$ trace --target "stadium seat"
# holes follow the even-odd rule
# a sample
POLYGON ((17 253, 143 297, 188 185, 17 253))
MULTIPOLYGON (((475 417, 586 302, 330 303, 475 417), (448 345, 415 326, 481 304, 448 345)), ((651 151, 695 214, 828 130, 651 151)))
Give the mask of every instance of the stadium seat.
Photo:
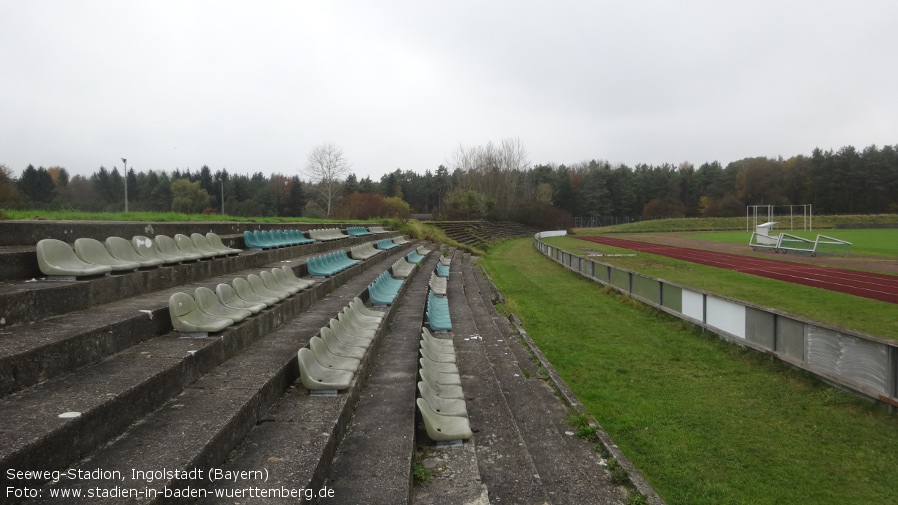
POLYGON ((382 321, 386 315, 382 312, 370 309, 365 306, 363 301, 359 297, 354 297, 350 304, 354 306, 359 313, 366 316, 380 318, 382 321))
POLYGON ((185 260, 180 256, 175 256, 167 254, 159 250, 155 242, 150 238, 143 236, 133 236, 131 242, 134 248, 139 254, 145 257, 153 259, 158 259, 163 261, 165 265, 178 264, 185 260))
POLYGON ((275 267, 270 270, 278 284, 286 288, 295 289, 294 293, 305 289, 311 285, 311 284, 298 278, 296 281, 290 280, 283 269, 275 267))
POLYGON ((302 384, 311 391, 321 391, 325 390, 330 391, 345 389, 349 387, 354 374, 350 371, 329 369, 321 365, 318 361, 313 351, 308 348, 301 348, 298 352, 298 359, 302 384))
POLYGON ((429 283, 430 290, 436 295, 442 296, 446 296, 447 292, 447 278, 437 276, 435 272, 432 272, 431 277, 429 283))
POLYGON ((426 346, 422 341, 419 345, 419 350, 422 356, 435 363, 456 363, 456 355, 453 353, 447 353, 436 350, 430 346, 426 346))
POLYGON ((112 272, 112 267, 88 263, 80 259, 69 245, 62 241, 54 239, 44 239, 37 243, 36 250, 38 265, 42 273, 50 278, 58 278, 63 277, 67 278, 103 275, 112 272))
POLYGON ((218 284, 215 291, 221 303, 226 306, 231 308, 247 310, 254 314, 259 312, 267 307, 267 305, 261 301, 257 302, 250 302, 239 297, 233 287, 227 284, 218 284))
POLYGON ((232 285, 238 297, 250 303, 262 303, 267 306, 271 306, 277 303, 281 299, 275 296, 264 296, 256 293, 249 281, 239 276, 232 281, 232 285))
POLYGON ((205 236, 209 244, 213 249, 225 252, 228 255, 236 255, 242 252, 242 249, 233 248, 226 246, 223 242, 220 236, 212 232, 208 232, 205 236))
POLYGON ((369 327, 378 328, 382 322, 382 318, 364 314, 354 302, 350 302, 342 311, 350 314, 357 320, 364 325, 369 327))
POLYGON ((444 442, 469 439, 473 435, 467 418, 460 416, 445 415, 435 412, 423 398, 417 398, 416 403, 422 415, 422 417, 428 437, 437 442, 444 442))
POLYGON ((178 248, 187 253, 195 254, 199 254, 202 259, 212 259, 218 254, 210 249, 202 250, 197 247, 189 236, 182 234, 177 234, 173 236, 178 248))
POLYGON ((451 416, 468 417, 465 401, 457 399, 448 399, 437 396, 424 381, 418 381, 417 385, 420 395, 436 413, 443 415, 451 416))
POLYGON ((350 335, 364 338, 373 339, 377 333, 377 327, 373 328, 361 324, 351 316, 343 311, 337 314, 337 320, 342 324, 345 331, 350 335))
MULTIPOLYGON (((441 339, 434 336, 432 334, 426 327, 422 327, 422 340, 427 341, 430 348, 437 350, 444 349, 452 349, 454 353, 454 345, 451 339, 441 339)), ((440 352, 451 352, 447 350, 445 350, 440 352)))
POLYGON ((105 246, 100 242, 91 238, 80 238, 75 240, 74 247, 74 251, 76 256, 86 263, 111 267, 113 273, 127 272, 134 271, 140 268, 140 264, 136 262, 119 260, 111 256, 105 246))
POLYGON ((274 292, 281 293, 286 293, 288 297, 300 291, 302 289, 297 285, 284 285, 279 282, 272 271, 264 270, 258 274, 262 281, 265 287, 274 292))
POLYGON ((193 336, 199 336, 220 331, 233 324, 233 319, 212 316, 200 310, 193 297, 185 293, 179 292, 173 294, 169 300, 169 308, 172 325, 175 330, 193 336))
POLYGON ((235 324, 251 316, 252 312, 248 310, 229 307, 223 305, 213 290, 206 287, 197 287, 194 293, 194 300, 199 309, 211 316, 231 319, 235 324))
POLYGON ((409 262, 417 264, 421 262, 424 258, 425 257, 417 253, 417 251, 413 251, 406 255, 406 258, 409 262))
POLYGON ((353 373, 358 370, 361 362, 359 359, 336 355, 329 350, 324 340, 317 336, 313 336, 310 340, 309 344, 310 348, 314 353, 319 363, 326 368, 341 370, 345 370, 353 373))
POLYGON ((411 275, 414 271, 416 264, 408 261, 403 257, 394 262, 391 268, 391 272, 393 277, 400 278, 406 278, 411 275))
POLYGON ((246 278, 252 288, 252 290, 262 297, 273 297, 279 300, 283 300, 289 297, 291 293, 284 291, 275 291, 267 287, 261 277, 255 274, 249 274, 246 278))
POLYGON ((164 264, 163 260, 145 257, 139 254, 135 249, 131 242, 123 238, 114 236, 106 238, 105 245, 108 253, 113 257, 119 260, 129 262, 134 262, 139 264, 141 268, 154 268, 164 264))
POLYGON ((429 375, 422 374, 421 378, 435 395, 441 398, 448 399, 455 399, 464 400, 465 396, 462 387, 457 385, 448 385, 433 383, 429 375))
POLYGON ((436 275, 443 278, 448 278, 450 273, 450 267, 441 263, 436 265, 435 270, 436 275))
POLYGON ((363 345, 356 345, 349 343, 344 343, 338 339, 335 332, 330 327, 322 327, 319 332, 320 336, 332 353, 338 356, 348 357, 357 359, 361 359, 364 357, 367 347, 363 345))
POLYGON ((389 250, 400 246, 394 243, 391 239, 383 239, 376 242, 376 248, 383 250, 389 250))
POLYGON ((423 379, 426 374, 428 384, 451 385, 461 386, 461 381, 459 373, 443 372, 439 372, 431 368, 422 368, 418 370, 423 379))
POLYGON ((356 333, 351 332, 339 319, 331 318, 329 322, 328 326, 335 334, 338 340, 348 345, 369 347, 373 341, 373 337, 369 337, 356 333))
POLYGON ((455 363, 446 363, 436 362, 422 356, 419 360, 420 368, 424 369, 428 369, 443 373, 460 373, 455 363))
POLYGON ((303 285, 303 289, 313 286, 315 283, 315 281, 307 279, 303 279, 296 276, 292 268, 286 265, 282 265, 281 269, 285 274, 288 281, 298 284, 303 285))
POLYGON ((173 257, 179 257, 181 262, 197 261, 203 258, 202 254, 194 253, 189 253, 179 248, 175 240, 168 236, 164 235, 156 235, 153 239, 158 250, 167 255, 173 257))

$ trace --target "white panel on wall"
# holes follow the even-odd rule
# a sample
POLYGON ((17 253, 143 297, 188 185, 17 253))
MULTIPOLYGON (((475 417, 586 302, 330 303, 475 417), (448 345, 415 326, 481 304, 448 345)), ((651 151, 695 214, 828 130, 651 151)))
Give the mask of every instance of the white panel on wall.
POLYGON ((687 316, 699 321, 703 321, 703 295, 683 288, 682 293, 682 313, 687 316))
POLYGON ((744 306, 740 305, 710 296, 708 296, 706 301, 707 309, 707 318, 706 323, 741 338, 745 338, 745 324, 746 318, 744 306))

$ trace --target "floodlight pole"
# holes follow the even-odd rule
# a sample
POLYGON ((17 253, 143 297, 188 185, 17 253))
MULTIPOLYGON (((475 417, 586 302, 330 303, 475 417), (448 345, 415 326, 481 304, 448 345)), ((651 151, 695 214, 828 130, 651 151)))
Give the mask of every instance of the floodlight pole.
POLYGON ((124 167, 124 173, 125 195, 125 212, 128 213, 128 182, 127 161, 124 157, 120 159, 123 161, 124 167))

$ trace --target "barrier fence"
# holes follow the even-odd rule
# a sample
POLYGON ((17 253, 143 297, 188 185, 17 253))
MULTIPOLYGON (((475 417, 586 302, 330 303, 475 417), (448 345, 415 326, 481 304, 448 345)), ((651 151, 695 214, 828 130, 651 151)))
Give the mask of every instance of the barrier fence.
POLYGON ((538 251, 576 273, 652 306, 710 331, 731 342, 775 357, 786 363, 812 373, 827 382, 865 397, 886 403, 893 413, 898 405, 898 342, 810 320, 802 317, 705 292, 572 254, 545 243, 540 238, 565 235, 564 231, 538 233, 534 237, 534 246, 538 251))

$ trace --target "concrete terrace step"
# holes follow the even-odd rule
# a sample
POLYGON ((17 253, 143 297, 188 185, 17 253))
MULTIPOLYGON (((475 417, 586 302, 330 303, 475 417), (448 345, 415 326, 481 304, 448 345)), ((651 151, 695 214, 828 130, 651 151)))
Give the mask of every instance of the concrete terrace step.
MULTIPOLYGON (((333 498, 321 501, 325 503, 400 503, 401 499, 396 496, 397 488, 407 495, 409 486, 411 447, 406 451, 398 451, 401 461, 403 452, 407 452, 404 470, 400 465, 388 465, 392 469, 400 469, 399 474, 393 474, 391 480, 378 470, 384 459, 382 452, 366 447, 351 451, 350 461, 343 460, 343 468, 363 463, 362 469, 352 468, 344 480, 333 481, 332 471, 336 448, 350 424, 357 426, 359 417, 379 427, 378 437, 388 437, 383 428, 395 429, 395 425, 386 419, 364 413, 370 403, 368 390, 381 388, 384 355, 395 354, 396 328, 409 325, 406 301, 414 304, 424 276, 416 271, 404 284, 394 304, 387 309, 385 319, 372 346, 365 355, 362 368, 348 390, 333 397, 312 397, 300 384, 290 388, 263 417, 265 422, 258 425, 232 454, 223 468, 227 471, 236 472, 268 467, 271 478, 263 485, 268 488, 283 487, 294 489, 303 488, 315 493, 326 487, 333 493, 333 498), (369 482, 371 473, 377 473, 376 486, 369 482), (376 496, 382 496, 386 501, 377 501, 376 496)), ((285 497, 271 497, 263 500, 257 499, 252 503, 302 503, 315 502, 311 497, 303 496, 301 500, 285 497)), ((239 494, 246 486, 245 482, 222 483, 221 489, 232 495, 239 494)), ((404 422, 414 424, 414 411, 404 413, 411 419, 404 422)), ((209 497, 200 503, 220 503, 217 499, 209 497)), ((414 405, 414 391, 411 391, 410 404, 414 405)), ((419 332, 422 306, 418 314, 419 332)), ((414 381, 413 372, 409 380, 414 381)))
MULTIPOLYGON (((111 356, 96 364, 9 396, 0 401, 0 467, 9 468, 55 469, 64 467, 125 430, 132 423, 167 402, 195 380, 252 345, 263 345, 271 340, 266 336, 275 328, 295 317, 347 281, 360 293, 370 281, 393 261, 392 254, 380 260, 360 264, 258 314, 210 339, 180 339, 173 333, 150 339, 111 356), (58 414, 66 411, 77 411, 83 414, 75 419, 59 419, 58 414)), ((192 390, 199 390, 209 378, 203 378, 192 386, 192 390)), ((201 415, 189 420, 201 426, 206 418, 201 415)), ((293 354, 284 359, 288 364, 292 360, 295 369, 295 348, 293 354)), ((141 460, 136 459, 131 462, 132 467, 141 460)), ((196 392, 186 391, 188 397, 196 392)))
MULTIPOLYGON (((218 283, 230 283, 234 278, 260 272, 258 268, 225 273, 215 277, 204 277, 199 281, 195 281, 75 312, 48 318, 32 324, 22 324, 4 328, 0 333, 0 397, 48 379, 90 364, 137 343, 172 330, 168 309, 168 299, 174 293, 180 291, 191 293, 200 285, 214 289, 218 283)), ((307 274, 305 264, 307 256, 265 265, 267 267, 288 265, 300 276, 307 274)), ((178 267, 202 269, 206 264, 192 264, 178 267)), ((379 254, 365 263, 378 261, 385 255, 379 254)))
POLYGON ((419 344, 429 277, 438 262, 439 253, 434 253, 424 264, 410 284, 379 354, 371 375, 358 403, 346 434, 338 449, 327 484, 334 489, 335 503, 364 503, 368 505, 392 505, 409 503, 411 488, 411 474, 412 460, 415 450, 415 403, 419 344))
POLYGON ((477 462, 482 480, 489 492, 489 498, 492 503, 542 504, 550 502, 543 481, 533 461, 488 357, 485 342, 481 339, 480 330, 475 323, 472 308, 475 302, 470 299, 464 276, 461 255, 457 253, 450 273, 449 288, 450 312, 453 324, 453 337, 472 430, 476 447, 477 462))
POLYGON ((533 372, 535 367, 505 318, 499 315, 489 300, 489 288, 479 271, 467 257, 462 265, 466 293, 474 320, 490 363, 541 479, 543 488, 553 505, 608 504, 623 504, 627 494, 611 482, 601 463, 601 459, 590 444, 569 434, 573 429, 567 423, 567 410, 548 385, 533 372), (482 291, 488 293, 487 297, 482 296, 482 291))

